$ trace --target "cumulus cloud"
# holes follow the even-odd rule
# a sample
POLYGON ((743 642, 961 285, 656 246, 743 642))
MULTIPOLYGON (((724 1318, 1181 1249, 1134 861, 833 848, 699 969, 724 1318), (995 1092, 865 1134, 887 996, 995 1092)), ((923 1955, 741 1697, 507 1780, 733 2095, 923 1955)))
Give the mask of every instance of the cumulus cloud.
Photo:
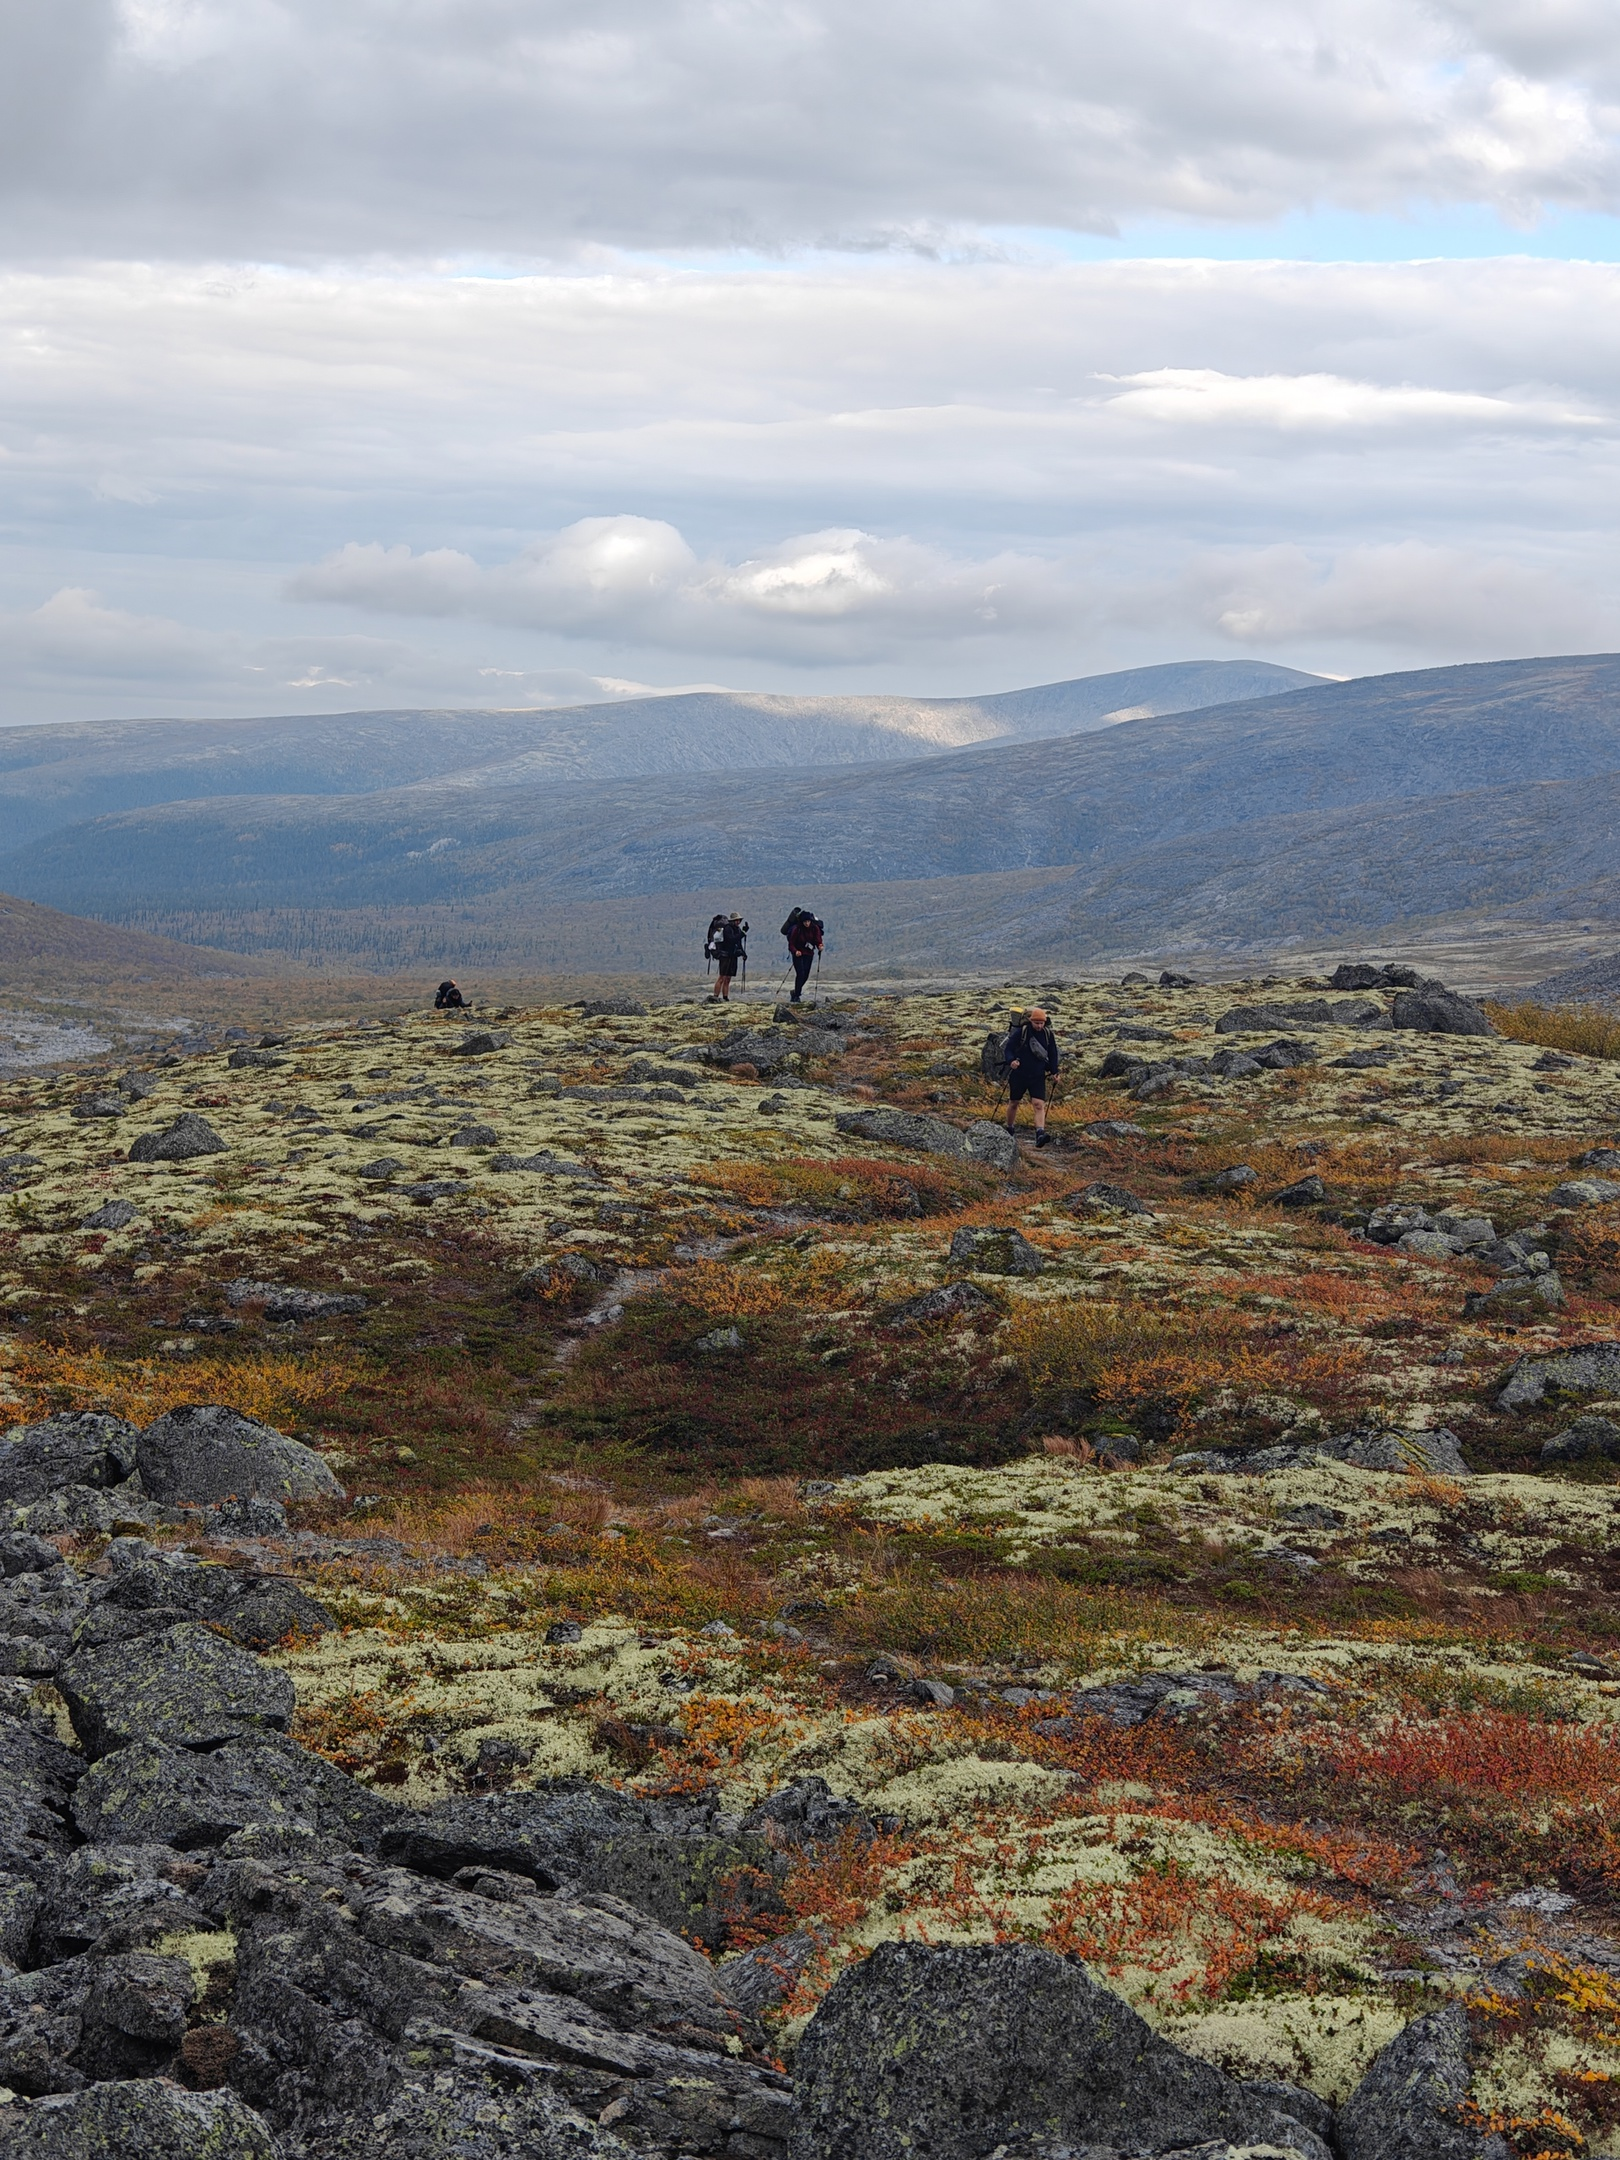
POLYGON ((1012 553, 969 563, 904 538, 884 540, 859 530, 833 529, 791 537, 734 564, 699 557, 675 526, 660 520, 621 514, 585 518, 487 569, 462 552, 352 542, 288 580, 288 597, 408 615, 468 615, 568 636, 833 663, 886 653, 919 638, 954 641, 1047 627, 1074 609, 1074 576, 1061 564, 1012 553))
POLYGON ((1098 233, 1140 215, 1249 220, 1327 201, 1362 209, 1466 201, 1529 217, 1551 204, 1613 209, 1620 195, 1614 121, 1620 86, 1614 11, 1601 0, 1456 0, 1418 9, 1397 0, 1251 0, 1221 9, 1186 0, 1128 9, 1114 0, 1026 0, 1015 11, 914 0, 801 0, 791 9, 702 0, 516 0, 403 8, 379 0, 56 0, 11 11, 0 111, 0 194, 11 248, 321 259, 358 252, 537 256, 591 245, 855 244, 939 248, 980 227, 1063 227, 1098 233))

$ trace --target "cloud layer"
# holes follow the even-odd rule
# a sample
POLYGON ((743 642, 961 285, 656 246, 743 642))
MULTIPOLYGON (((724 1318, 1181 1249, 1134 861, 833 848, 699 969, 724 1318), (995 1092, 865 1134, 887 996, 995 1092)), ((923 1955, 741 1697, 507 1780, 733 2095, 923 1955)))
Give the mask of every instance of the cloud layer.
POLYGON ((1620 491, 1620 268, 1534 261, 1363 266, 1256 263, 944 264, 880 259, 679 271, 620 263, 596 272, 492 278, 125 267, 0 274, 0 347, 9 391, 0 439, 11 524, 0 532, 0 711, 15 720, 73 711, 573 701, 617 682, 965 692, 1149 661, 1247 651, 1330 672, 1620 644, 1615 507, 1620 491))
POLYGON ((1387 210, 1418 202, 1482 203, 1519 218, 1549 206, 1620 207, 1620 20, 1606 0, 1447 0, 1419 9, 1395 0, 1165 0, 1124 8, 1114 0, 799 0, 792 7, 705 0, 428 0, 406 9, 383 0, 59 0, 6 12, 7 67, 0 79, 0 194, 12 249, 325 260, 358 253, 541 256, 592 246, 943 245, 968 230, 1037 226, 1098 232, 1140 215, 1252 220, 1318 202, 1387 210))

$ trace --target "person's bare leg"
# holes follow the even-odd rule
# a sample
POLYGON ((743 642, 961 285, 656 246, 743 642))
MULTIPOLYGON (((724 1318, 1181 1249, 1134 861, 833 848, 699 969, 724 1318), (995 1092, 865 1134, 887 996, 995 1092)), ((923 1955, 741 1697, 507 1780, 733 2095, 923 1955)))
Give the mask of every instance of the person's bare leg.
POLYGON ((1043 1098, 1037 1097, 1033 1103, 1033 1110, 1035 1125, 1037 1132, 1044 1132, 1046 1124, 1047 1105, 1043 1098))
POLYGON ((1009 1132, 1016 1130, 1017 1104, 1015 1100, 1010 1099, 1006 1122, 1009 1132))

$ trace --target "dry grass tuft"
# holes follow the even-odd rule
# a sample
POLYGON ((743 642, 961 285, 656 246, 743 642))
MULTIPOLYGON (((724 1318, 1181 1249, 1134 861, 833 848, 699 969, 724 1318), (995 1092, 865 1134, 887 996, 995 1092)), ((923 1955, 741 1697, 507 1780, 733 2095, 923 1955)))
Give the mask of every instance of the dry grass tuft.
POLYGON ((22 1423, 68 1409, 96 1409, 143 1424, 176 1408, 199 1403, 222 1404, 267 1424, 296 1420, 334 1406, 371 1370, 368 1361, 354 1355, 315 1357, 271 1355, 248 1361, 195 1364, 116 1359, 97 1351, 25 1346, 10 1353, 6 1373, 27 1404, 16 1419, 22 1423))
POLYGON ((1486 1002, 1485 1010, 1501 1034, 1511 1040, 1601 1059, 1620 1060, 1620 1018, 1596 1005, 1548 1007, 1527 1001, 1510 1004, 1486 1002))

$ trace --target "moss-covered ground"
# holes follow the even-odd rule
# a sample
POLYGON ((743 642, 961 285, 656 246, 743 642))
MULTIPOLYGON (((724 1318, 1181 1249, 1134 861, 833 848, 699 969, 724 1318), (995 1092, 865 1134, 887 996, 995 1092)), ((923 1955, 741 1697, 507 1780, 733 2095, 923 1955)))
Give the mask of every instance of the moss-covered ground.
POLYGON ((793 1775, 819 1774, 881 1823, 790 1872, 778 1914, 740 1890, 735 1942, 802 1926, 819 1949, 783 2015, 784 2047, 842 1962, 885 1935, 1034 1938, 1080 1953, 1186 2045, 1250 2074, 1295 2077, 1337 2098, 1405 2017, 1446 1991, 1469 1994, 1495 2040, 1477 2095, 1522 2152, 1620 2152, 1620 1602, 1620 1465, 1543 1465, 1542 1445, 1595 1400, 1510 1413, 1496 1399, 1515 1360, 1614 1334, 1620 1209, 1551 1199, 1620 1128, 1620 1066, 1535 1042, 1330 1027, 1216 1036, 1229 1006, 1324 994, 1296 980, 1196 990, 1106 985, 870 1000, 770 1078, 694 1056, 768 1009, 516 1010, 493 1051, 459 1055, 467 1024, 440 1016, 293 1028, 260 1065, 209 1054, 144 1070, 120 1117, 75 1115, 117 1072, 38 1075, 0 1090, 1 1395, 14 1422, 56 1407, 109 1407, 143 1419, 177 1402, 227 1401, 312 1440, 340 1470, 353 1504, 307 1521, 279 1557, 315 1581, 344 1624, 321 1642, 285 1646, 307 1742, 407 1801, 574 1772, 743 1804, 793 1775), (884 1104, 965 1125, 995 1108, 978 1061, 987 1029, 1037 997, 1053 1009, 1068 1064, 1050 1146, 1008 1168, 861 1139, 836 1120, 884 1104), (1463 1315, 1490 1272, 1367 1242, 1369 1211, 1393 1200, 1535 1230, 1564 1284, 1563 1309, 1463 1315), (1319 1459, 1246 1475, 1171 1467, 1177 1454, 1443 1426, 1456 1435, 1471 1475, 1399 1474, 1319 1459), (1318 1051, 1314 1062, 1229 1082, 1185 1078, 1143 1103, 1097 1072, 1124 1029, 1156 1031, 1146 1056, 1202 1055, 1291 1033, 1318 1051), (1038 1275, 985 1274, 947 1255, 959 1229, 1016 1229, 1042 1257, 1038 1275), (226 1145, 181 1164, 131 1162, 130 1142, 193 1110, 226 1145), (1075 1691, 1160 1674, 1178 1682, 1139 1723, 1085 1714, 1075 1691), (244 1282, 363 1296, 363 1311, 286 1319, 244 1282), (982 1296, 938 1320, 904 1325, 905 1300, 962 1279, 982 1296), (1148 1212, 1101 1210, 1080 1197, 1096 1180, 1129 1188, 1148 1212), (1325 1197, 1287 1206, 1276 1195, 1313 1172, 1325 1197), (110 1200, 134 1209, 122 1227, 83 1227, 110 1200), (1524 1952, 1512 1990, 1491 1968, 1524 1952))

